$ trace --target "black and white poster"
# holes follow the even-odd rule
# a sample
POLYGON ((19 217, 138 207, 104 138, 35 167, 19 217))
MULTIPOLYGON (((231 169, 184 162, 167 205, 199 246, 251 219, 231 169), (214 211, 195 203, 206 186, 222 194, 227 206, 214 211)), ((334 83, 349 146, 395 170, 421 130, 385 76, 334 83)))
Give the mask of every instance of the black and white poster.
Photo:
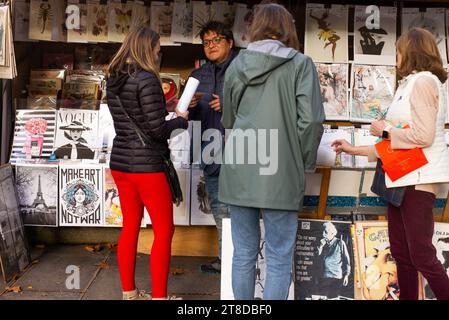
POLYGON ((7 282, 17 274, 22 271, 30 264, 31 260, 27 241, 25 237, 23 223, 20 215, 14 181, 12 168, 9 164, 0 168, 0 262, 3 278, 7 282))
MULTIPOLYGON (((434 234, 432 240, 432 242, 437 252, 437 257, 444 267, 449 276, 449 223, 440 223, 436 222, 434 228, 434 234)), ((424 287, 425 299, 432 300, 436 299, 434 294, 431 289, 426 280, 424 282, 424 287)))
POLYGON ((67 159, 71 160, 86 159, 94 159, 98 148, 98 122, 99 115, 98 111, 74 109, 60 109, 58 112, 57 121, 56 138, 54 148, 54 153, 58 159, 67 159))
POLYGON ((295 300, 350 300, 354 299, 354 258, 353 243, 351 235, 351 227, 350 223, 331 221, 308 220, 298 219, 298 232, 294 263, 295 267, 295 300))
POLYGON ((56 110, 18 110, 16 113, 16 120, 15 124, 13 145, 10 160, 12 164, 24 159, 37 158, 48 158, 52 153, 55 138, 56 118, 56 110))
POLYGON ((16 185, 18 196, 19 206, 24 225, 37 226, 51 226, 56 227, 58 224, 58 165, 16 165, 16 185))
POLYGON ((103 166, 91 166, 60 165, 59 170, 60 202, 59 208, 60 212, 60 226, 104 226, 104 214, 102 206, 103 184, 103 166))

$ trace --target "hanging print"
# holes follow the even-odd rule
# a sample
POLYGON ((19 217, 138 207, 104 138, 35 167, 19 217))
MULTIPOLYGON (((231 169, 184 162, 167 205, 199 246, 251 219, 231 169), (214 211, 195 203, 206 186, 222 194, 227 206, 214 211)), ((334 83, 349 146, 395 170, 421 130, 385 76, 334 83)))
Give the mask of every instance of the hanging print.
POLYGON ((351 103, 351 121, 370 122, 380 118, 384 118, 386 112, 393 101, 395 91, 396 75, 396 68, 393 66, 353 65, 353 69, 351 103))
POLYGON ((108 42, 108 6, 100 4, 100 0, 92 0, 87 3, 88 20, 87 31, 87 37, 89 42, 108 42))
POLYGON ((24 225, 33 226, 57 226, 58 221, 57 217, 58 199, 58 165, 16 165, 16 186, 18 194, 19 206, 21 212, 24 225))
POLYGON ((150 6, 146 6, 144 2, 144 1, 135 0, 133 5, 132 12, 132 18, 131 27, 140 26, 138 25, 144 24, 149 22, 150 18, 150 6))
POLYGON ((204 1, 192 1, 193 11, 193 24, 192 29, 193 38, 192 43, 197 44, 201 44, 200 32, 204 25, 205 25, 212 19, 211 6, 204 1))
POLYGON ((117 42, 122 43, 130 28, 132 19, 132 15, 133 3, 129 2, 125 4, 121 3, 120 1, 116 2, 111 2, 111 0, 108 4, 109 15, 108 28, 108 42, 117 42))
POLYGON ((443 63, 443 65, 447 65, 448 61, 447 60, 445 29, 444 21, 445 21, 445 8, 426 8, 424 12, 420 12, 420 8, 402 8, 402 31, 403 33, 415 27, 423 28, 431 32, 435 36, 436 40, 440 53, 443 63))
POLYGON ((234 24, 235 10, 235 6, 230 4, 226 1, 212 1, 211 7, 211 11, 212 15, 214 21, 218 21, 223 23, 226 27, 232 28, 233 24, 234 24))
POLYGON ((73 29, 68 28, 67 35, 67 41, 74 43, 87 43, 88 41, 88 4, 81 4, 79 0, 69 0, 68 5, 76 5, 79 9, 79 20, 80 18, 79 28, 73 29))
POLYGON ((83 159, 94 159, 97 148, 98 124, 98 111, 67 109, 60 109, 58 112, 58 117, 56 133, 56 138, 54 146, 54 153, 58 159, 68 159, 72 160, 83 159))
POLYGON ((348 10, 346 6, 340 5, 334 5, 330 8, 324 8, 324 5, 318 4, 307 4, 306 15, 305 53, 307 55, 313 58, 314 61, 321 62, 348 62, 348 27, 347 23, 348 17, 348 10))
POLYGON ((326 116, 326 120, 349 120, 348 95, 348 85, 347 81, 348 77, 348 64, 316 64, 316 67, 320 83, 321 96, 326 116))
POLYGON ((192 42, 193 14, 193 10, 192 3, 187 3, 184 1, 175 1, 174 4, 173 15, 170 40, 174 42, 181 42, 190 43, 192 42))
POLYGON ((60 202, 59 211, 60 209, 60 226, 104 226, 104 217, 102 205, 103 183, 103 168, 100 166, 84 165, 80 166, 72 165, 63 165, 61 164, 59 168, 60 202))
POLYGON ((235 14, 233 26, 232 30, 233 32, 235 44, 236 47, 245 48, 249 45, 249 28, 252 21, 253 11, 246 6, 248 5, 241 3, 236 3, 235 6, 235 14))
POLYGON ((53 18, 55 14, 54 9, 50 1, 38 0, 31 0, 30 5, 30 17, 29 34, 29 38, 35 40, 52 41, 52 36, 53 18))
POLYGON ((173 1, 168 4, 164 2, 151 1, 151 13, 150 24, 152 29, 157 32, 160 36, 160 41, 161 45, 172 45, 174 44, 170 39, 172 32, 173 8, 174 10, 173 1))
POLYGON ((30 41, 29 36, 30 10, 30 2, 25 0, 15 0, 14 3, 14 41, 30 41))
POLYGON ((380 7, 380 15, 379 26, 370 28, 370 25, 367 26, 367 18, 371 15, 371 11, 366 12, 367 6, 356 6, 355 10, 354 33, 354 61, 357 63, 389 65, 395 66, 396 60, 396 50, 395 46, 396 40, 396 31, 397 9, 394 7, 380 7))

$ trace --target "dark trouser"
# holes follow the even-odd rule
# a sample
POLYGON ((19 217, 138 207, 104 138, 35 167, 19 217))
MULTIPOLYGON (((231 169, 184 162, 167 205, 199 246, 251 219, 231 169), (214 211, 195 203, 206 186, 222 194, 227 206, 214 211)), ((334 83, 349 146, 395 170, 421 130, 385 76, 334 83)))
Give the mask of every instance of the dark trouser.
POLYGON ((418 276, 418 270, 426 278, 433 292, 438 300, 449 300, 449 279, 444 268, 436 256, 436 250, 432 243, 434 228, 433 211, 435 198, 434 194, 427 192, 415 190, 415 186, 411 186, 406 189, 402 205, 398 208, 391 205, 388 206, 388 228, 391 252, 396 261, 401 300, 417 300, 419 291, 418 276))
POLYGON ((326 296, 329 300, 330 299, 338 297, 343 286, 343 282, 342 279, 332 278, 322 278, 319 285, 321 288, 322 295, 326 296))

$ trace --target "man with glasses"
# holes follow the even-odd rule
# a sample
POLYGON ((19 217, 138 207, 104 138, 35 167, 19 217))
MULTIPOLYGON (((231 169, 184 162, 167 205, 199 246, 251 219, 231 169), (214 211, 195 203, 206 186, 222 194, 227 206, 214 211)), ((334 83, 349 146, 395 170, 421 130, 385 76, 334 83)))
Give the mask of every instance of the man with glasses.
MULTIPOLYGON (((216 21, 210 21, 201 29, 200 36, 208 62, 192 72, 191 76, 199 80, 200 82, 197 92, 189 106, 189 119, 201 121, 201 133, 208 129, 220 130, 223 140, 224 138, 224 129, 221 123, 221 113, 224 78, 226 70, 237 54, 234 48, 233 32, 224 24, 216 21)), ((228 206, 218 200, 218 180, 220 169, 220 164, 208 162, 201 158, 201 167, 204 172, 206 190, 211 209, 217 226, 219 247, 219 256, 214 260, 201 266, 202 272, 221 273, 221 249, 222 227, 222 219, 229 217, 229 211, 228 206)), ((210 141, 202 142, 201 150, 203 150, 210 141)))

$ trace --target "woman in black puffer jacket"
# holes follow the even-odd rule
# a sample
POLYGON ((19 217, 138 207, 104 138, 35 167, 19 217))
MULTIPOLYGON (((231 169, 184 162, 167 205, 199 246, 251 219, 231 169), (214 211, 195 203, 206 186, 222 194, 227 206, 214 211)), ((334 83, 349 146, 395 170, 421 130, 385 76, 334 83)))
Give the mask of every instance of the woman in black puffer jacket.
POLYGON ((111 156, 110 167, 119 192, 123 218, 123 226, 118 245, 118 260, 123 292, 123 299, 149 299, 150 296, 135 288, 134 275, 138 236, 144 208, 145 205, 150 215, 155 236, 151 252, 152 295, 154 299, 167 299, 167 285, 171 251, 171 242, 174 231, 171 192, 163 168, 163 160, 161 153, 170 156, 167 140, 175 129, 186 129, 188 125, 188 113, 176 112, 178 117, 169 121, 165 120, 167 114, 165 100, 157 69, 160 48, 159 35, 145 24, 130 31, 108 68, 107 93, 107 103, 113 118, 116 133, 111 156), (151 147, 145 146, 141 141, 132 122, 142 131, 146 141, 151 141, 151 147), (120 105, 119 100, 132 120, 130 121, 120 105))

